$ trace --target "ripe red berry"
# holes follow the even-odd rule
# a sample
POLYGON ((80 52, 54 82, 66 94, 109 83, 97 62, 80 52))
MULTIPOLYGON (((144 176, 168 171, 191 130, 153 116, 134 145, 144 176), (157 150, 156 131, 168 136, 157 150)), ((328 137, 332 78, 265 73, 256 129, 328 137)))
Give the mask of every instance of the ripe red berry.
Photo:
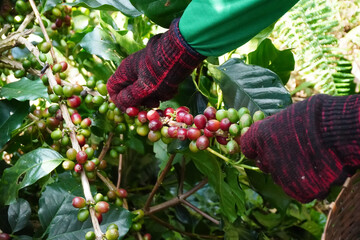
POLYGON ((82 165, 80 164, 76 164, 74 168, 74 171, 77 173, 81 173, 83 169, 82 165))
POLYGON ((160 114, 155 110, 151 110, 147 112, 147 118, 150 122, 152 120, 156 120, 160 119, 160 114))
POLYGON ((74 124, 80 124, 82 120, 81 115, 78 113, 74 113, 71 115, 71 119, 74 124))
POLYGON ((170 138, 177 138, 178 127, 176 126, 170 126, 168 129, 168 134, 170 138))
POLYGON ((209 137, 214 137, 215 136, 215 132, 213 132, 209 130, 206 128, 204 130, 204 134, 205 136, 211 138, 209 137))
POLYGON ((179 128, 177 134, 177 138, 182 141, 186 140, 187 133, 187 129, 185 128, 179 128))
POLYGON ((118 194, 119 197, 122 198, 126 198, 128 195, 126 190, 122 188, 121 188, 117 190, 118 194))
POLYGON ((191 140, 195 140, 199 137, 201 136, 201 132, 198 128, 192 127, 188 129, 187 134, 187 138, 189 138, 191 140))
POLYGON ((95 212, 95 215, 99 223, 100 225, 103 219, 102 214, 98 212, 95 212))
POLYGON ((79 135, 76 135, 76 138, 78 142, 81 147, 85 145, 86 141, 85 136, 81 134, 77 134, 79 135))
POLYGON ((176 112, 185 111, 187 113, 191 112, 189 111, 191 110, 187 107, 185 106, 181 106, 177 108, 176 111, 176 112))
POLYGON ((199 129, 204 129, 206 125, 207 121, 207 117, 206 119, 205 115, 199 114, 200 115, 196 115, 193 121, 194 121, 195 126, 199 129))
POLYGON ((128 107, 125 112, 129 117, 133 117, 137 116, 138 112, 139 114, 139 109, 135 107, 128 107))
POLYGON ((196 145, 199 150, 203 150, 206 149, 209 145, 210 144, 209 139, 205 136, 203 135, 199 137, 196 141, 196 145))
POLYGON ((230 122, 229 118, 223 118, 220 122, 220 128, 224 131, 228 131, 231 124, 231 120, 230 122))
POLYGON ((0 240, 10 240, 11 238, 9 234, 5 233, 0 233, 0 240))
POLYGON ((63 61, 62 60, 59 64, 62 66, 61 71, 62 72, 66 71, 68 67, 68 66, 67 62, 63 61))
POLYGON ((143 237, 144 240, 151 240, 151 234, 150 233, 146 233, 143 237))
POLYGON ((138 113, 137 117, 139 121, 139 122, 144 123, 148 122, 147 121, 147 113, 146 111, 142 111, 138 113))
POLYGON ((95 170, 96 166, 96 164, 92 161, 86 161, 84 165, 84 169, 89 172, 91 172, 95 170))
POLYGON ((184 118, 187 113, 188 115, 188 113, 184 111, 180 111, 176 113, 176 121, 179 122, 184 122, 184 118))
POLYGON ((216 138, 217 142, 221 144, 222 145, 226 145, 228 141, 226 137, 222 136, 216 136, 216 138))
POLYGON ((82 120, 80 125, 82 128, 86 128, 90 127, 92 122, 90 118, 86 118, 82 120))
POLYGON ((207 123, 206 125, 206 129, 207 129, 212 132, 216 132, 220 127, 220 122, 218 120, 214 119, 210 119, 207 123))
POLYGON ((164 112, 165 116, 171 118, 173 113, 176 111, 172 108, 170 107, 169 107, 165 109, 164 112))
POLYGON ((81 98, 78 96, 76 95, 74 95, 72 96, 67 99, 67 105, 72 108, 76 108, 80 106, 81 102, 81 98))
POLYGON ((158 119, 154 119, 156 120, 151 120, 148 125, 149 129, 153 131, 157 131, 161 129, 163 125, 161 121, 158 119))
POLYGON ((104 201, 100 201, 96 203, 95 208, 96 212, 103 214, 103 213, 107 213, 109 211, 110 207, 108 203, 104 201))
POLYGON ((216 114, 217 110, 213 107, 210 106, 208 107, 204 110, 204 114, 208 120, 213 119, 217 118, 216 117, 216 114))
POLYGON ((76 159, 79 164, 83 164, 87 161, 88 157, 85 151, 79 151, 76 155, 76 159))
POLYGON ((189 126, 193 124, 193 122, 194 118, 192 114, 188 113, 184 116, 183 122, 188 125, 189 125, 189 126))
POLYGON ((84 198, 80 197, 75 197, 74 199, 73 197, 72 204, 75 208, 82 208, 86 206, 86 200, 84 198))

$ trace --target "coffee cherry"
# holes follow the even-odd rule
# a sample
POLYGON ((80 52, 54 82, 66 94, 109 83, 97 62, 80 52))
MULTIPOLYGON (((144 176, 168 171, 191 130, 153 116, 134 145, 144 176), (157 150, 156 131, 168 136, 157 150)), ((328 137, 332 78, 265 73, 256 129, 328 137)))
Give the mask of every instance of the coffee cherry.
POLYGON ((184 116, 183 121, 184 123, 189 126, 193 124, 193 122, 194 118, 192 114, 188 113, 184 116))
POLYGON ((222 145, 226 145, 228 142, 227 138, 223 136, 216 136, 216 139, 218 143, 222 145))
POLYGON ((74 88, 73 87, 69 85, 65 85, 63 88, 63 93, 65 97, 70 97, 72 96, 74 92, 74 88))
POLYGON ((214 119, 216 118, 216 114, 217 110, 213 107, 210 106, 208 107, 204 110, 204 114, 207 119, 210 120, 210 119, 214 119))
POLYGON ((55 94, 50 94, 49 97, 50 101, 54 103, 55 103, 59 102, 60 98, 55 94))
POLYGON ((134 224, 133 222, 132 229, 135 231, 140 231, 142 227, 142 224, 137 222, 135 222, 134 224))
POLYGON ((117 195, 117 193, 113 190, 109 190, 107 193, 107 197, 110 198, 108 199, 112 201, 116 199, 117 195))
POLYGON ((104 201, 100 201, 96 203, 95 206, 95 210, 100 213, 103 214, 103 213, 107 213, 109 211, 110 207, 108 203, 104 201))
POLYGON ((140 111, 137 116, 138 119, 141 124, 142 122, 142 124, 147 122, 148 121, 147 118, 147 112, 145 111, 140 111))
POLYGON ((168 129, 168 134, 170 138, 177 138, 178 129, 180 129, 176 126, 170 126, 168 129))
POLYGON ((86 161, 85 165, 84 163, 84 168, 87 172, 91 172, 95 170, 96 166, 96 164, 92 161, 86 161))
POLYGON ((98 169, 103 170, 107 167, 107 163, 106 160, 101 160, 98 166, 98 169))
POLYGON ((147 118, 149 121, 154 120, 159 120, 160 118, 160 117, 159 113, 155 110, 151 110, 147 112, 147 118))
POLYGON ((205 115, 200 114, 196 116, 195 115, 194 122, 195 126, 199 129, 204 129, 206 125, 207 121, 207 117, 206 119, 205 115))
POLYGON ((206 125, 206 129, 207 129, 212 132, 216 132, 220 127, 220 122, 218 120, 214 119, 210 119, 207 123, 206 125))
POLYGON ((120 207, 123 206, 123 200, 122 199, 117 197, 115 201, 115 205, 120 207))
POLYGON ((61 96, 63 95, 63 87, 60 85, 56 85, 53 87, 53 91, 56 95, 61 96))
POLYGON ((118 227, 115 223, 111 223, 113 224, 109 224, 106 229, 106 230, 113 229, 117 229, 118 231, 118 227))
POLYGON ((64 135, 61 140, 61 145, 64 146, 68 146, 70 142, 70 140, 69 136, 65 135, 64 135))
POLYGON ((86 200, 84 198, 80 197, 75 197, 74 199, 73 197, 72 204, 75 208, 82 208, 86 206, 86 200))
POLYGON ((66 153, 66 155, 68 159, 73 161, 74 160, 76 159, 77 151, 73 148, 69 148, 66 153))
POLYGON ((240 126, 236 123, 234 123, 230 125, 229 130, 230 135, 235 136, 241 135, 240 134, 241 130, 240 126))
POLYGON ((138 112, 139 114, 139 109, 135 107, 128 107, 125 112, 129 117, 133 117, 137 116, 138 112))
POLYGON ((119 238, 119 234, 118 230, 113 228, 114 229, 110 229, 106 231, 105 235, 106 239, 111 240, 117 240, 119 238))
POLYGON ((132 213, 136 216, 131 220, 134 222, 138 221, 144 217, 144 211, 141 209, 136 210, 132 211, 132 213))
POLYGON ((72 96, 67 99, 67 105, 72 108, 76 108, 80 106, 81 102, 81 98, 78 96, 76 95, 74 95, 72 96))
MULTIPOLYGON (((105 102, 99 107, 99 111, 102 115, 103 114, 107 113, 108 109, 108 102, 105 102)), ((112 116, 112 118, 111 121, 113 118, 112 116)), ((111 112, 113 112, 112 110, 111 112)))
POLYGON ((231 122, 231 123, 235 123, 239 121, 240 117, 239 119, 238 111, 234 108, 229 108, 227 111, 227 115, 229 116, 227 116, 231 122))
POLYGON ((80 164, 76 164, 74 167, 74 171, 77 173, 81 173, 83 169, 83 166, 80 164))
POLYGON ((172 113, 173 115, 175 111, 173 108, 169 107, 164 110, 164 115, 167 117, 171 118, 172 117, 172 113))
POLYGON ((76 159, 79 164, 83 164, 87 161, 88 157, 85 151, 79 151, 76 155, 76 159))
POLYGON ((191 112, 189 111, 191 110, 187 107, 185 106, 181 106, 177 108, 176 111, 177 112, 183 111, 187 113, 191 112))
POLYGON ((80 124, 81 128, 86 128, 90 127, 92 122, 90 118, 84 118, 81 122, 80 124))
POLYGON ((255 112, 254 112, 253 116, 253 120, 254 122, 262 120, 265 118, 265 114, 260 110, 259 110, 255 112))
POLYGON ((51 137, 54 141, 59 140, 62 136, 62 131, 58 129, 56 130, 51 133, 51 137))
POLYGON ((148 126, 149 125, 140 125, 142 126, 138 126, 136 129, 137 134, 141 136, 147 136, 150 130, 148 126))
POLYGON ((152 142, 156 142, 161 139, 161 133, 160 131, 156 131, 150 130, 148 134, 148 139, 152 142))
POLYGON ((78 113, 73 113, 71 116, 71 118, 72 122, 76 125, 81 123, 82 119, 80 114, 78 113))
POLYGON ((87 220, 89 216, 89 210, 87 209, 80 209, 78 213, 77 218, 80 222, 83 222, 87 220))
POLYGON ((218 110, 217 110, 216 114, 216 118, 219 122, 220 121, 223 119, 228 117, 228 112, 224 109, 220 109, 218 110))
POLYGON ((226 145, 227 151, 228 149, 229 154, 234 154, 239 152, 240 150, 238 143, 234 140, 230 140, 226 145))
POLYGON ((196 145, 196 141, 195 140, 190 142, 189 147, 190 151, 195 153, 199 151, 198 147, 196 145))
POLYGON ((10 240, 11 238, 9 234, 5 233, 0 233, 0 240, 10 240))
POLYGON ((249 127, 244 127, 241 131, 241 137, 243 135, 248 131, 249 127))
POLYGON ((176 121, 179 122, 184 122, 185 116, 185 115, 189 114, 188 113, 184 111, 180 111, 176 113, 176 121))
POLYGON ((59 62, 59 63, 61 66, 61 72, 63 72, 67 70, 68 66, 67 62, 63 61, 59 62))
POLYGON ((103 219, 102 214, 95 211, 95 215, 99 223, 100 225, 103 219))
POLYGON ((117 190, 118 196, 121 198, 127 198, 128 194, 126 190, 122 188, 121 188, 117 190))
POLYGON ((227 118, 223 118, 220 123, 220 129, 222 129, 224 131, 228 131, 231 124, 231 121, 227 118))
POLYGON ((187 134, 187 136, 186 134, 187 138, 191 140, 195 140, 201 136, 201 132, 198 128, 192 127, 188 129, 187 134))
POLYGON ((95 240, 96 238, 96 236, 94 232, 92 231, 90 231, 86 233, 85 236, 85 240, 95 240))
POLYGON ((96 203, 102 201, 103 201, 104 197, 101 193, 97 193, 94 197, 94 199, 96 203))
POLYGON ((69 160, 65 160, 64 162, 63 160, 62 166, 64 170, 73 170, 75 165, 75 164, 74 162, 69 160))
POLYGON ((151 120, 148 125, 150 130, 155 131, 157 131, 161 129, 163 125, 161 121, 158 119, 153 119, 155 120, 151 120))
POLYGON ((186 140, 187 133, 187 129, 183 128, 179 128, 177 134, 177 139, 178 139, 182 141, 186 140))
POLYGON ((240 119, 239 124, 241 128, 242 129, 246 127, 250 127, 250 126, 253 122, 251 115, 247 113, 246 113, 242 115, 240 119))
POLYGON ((53 73, 59 73, 61 71, 62 67, 59 63, 57 63, 53 65, 52 68, 53 73))
POLYGON ((59 120, 54 117, 50 117, 46 119, 46 124, 50 129, 54 129, 59 126, 60 122, 59 120))
POLYGON ((44 43, 40 44, 39 49, 42 53, 46 53, 45 54, 49 52, 51 48, 51 43, 47 42, 42 42, 44 43))
POLYGON ((101 95, 106 96, 108 92, 106 86, 106 84, 105 83, 101 83, 96 86, 97 90, 101 95))
POLYGON ((143 237, 143 240, 151 240, 151 234, 150 233, 146 233, 143 237))
POLYGON ((62 19, 58 18, 55 20, 55 24, 57 28, 61 28, 63 23, 62 19))
POLYGON ((250 114, 250 113, 249 109, 245 107, 241 107, 238 111, 238 115, 240 119, 244 114, 250 114))
POLYGON ((208 148, 210 143, 209 140, 206 136, 203 135, 199 137, 196 141, 196 145, 199 150, 203 150, 207 148, 207 146, 208 148))
POLYGON ((89 159, 91 159, 94 155, 94 149, 91 147, 89 147, 85 149, 85 153, 86 153, 89 159))

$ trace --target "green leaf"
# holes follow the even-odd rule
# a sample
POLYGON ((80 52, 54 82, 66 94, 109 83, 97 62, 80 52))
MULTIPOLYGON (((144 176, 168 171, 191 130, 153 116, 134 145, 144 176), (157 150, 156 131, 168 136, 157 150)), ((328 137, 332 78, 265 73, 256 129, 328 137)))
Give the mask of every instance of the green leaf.
POLYGON ((11 83, 10 83, 6 85, 0 89, 0 96, 5 98, 9 100, 16 99, 19 101, 34 100, 38 99, 39 98, 48 98, 47 88, 46 87, 39 78, 33 81, 25 77, 24 76, 21 80, 11 83))
POLYGON ((8 220, 10 225, 12 229, 12 234, 21 230, 27 225, 31 215, 31 211, 30 204, 25 200, 21 198, 19 198, 16 202, 10 205, 8 211, 8 220))
POLYGON ((53 150, 44 148, 39 148, 20 157, 17 161, 15 165, 9 168, 5 169, 2 178, 0 182, 0 192, 2 193, 0 196, 0 202, 7 205, 12 203, 16 200, 19 190, 33 184, 40 179, 53 171, 64 159, 61 154, 53 150))
POLYGON ((41 0, 42 12, 46 12, 46 11, 50 10, 59 4, 63 2, 62 0, 41 0))
POLYGON ((267 69, 253 65, 247 65, 239 59, 232 58, 220 66, 216 69, 210 66, 210 70, 214 78, 218 81, 223 93, 224 103, 228 108, 233 107, 237 109, 241 107, 248 107, 251 113, 253 113, 258 110, 262 110, 267 115, 271 115, 283 109, 292 103, 291 97, 289 93, 283 85, 279 77, 273 72, 267 69))
POLYGON ((67 5, 74 6, 79 6, 88 8, 93 9, 108 11, 120 11, 125 14, 134 17, 139 16, 142 14, 127 0, 123 1, 113 0, 76 0, 75 2, 71 3, 67 3, 67 5))
POLYGON ((191 1, 189 0, 170 0, 172 1, 166 0, 130 0, 133 5, 139 10, 141 11, 154 22, 159 25, 167 29, 174 18, 180 17, 187 6, 191 1))
POLYGON ((29 103, 28 101, 22 102, 20 102, 16 100, 1 100, 0 103, 0 130, 1 134, 0 141, 0 150, 11 138, 11 132, 16 129, 20 127, 26 115, 28 114, 29 110, 29 103))
POLYGON ((102 29, 97 27, 93 31, 86 34, 79 44, 82 47, 88 52, 92 54, 94 54, 106 60, 110 60, 114 61, 117 63, 121 62, 120 61, 119 48, 115 41, 113 40, 109 34, 109 33, 102 29))
MULTIPOLYGON (((208 177, 209 184, 214 188, 220 199, 220 205, 222 213, 230 222, 234 222, 237 218, 237 208, 244 209, 243 201, 239 202, 237 197, 234 197, 231 187, 234 187, 234 185, 230 186, 225 180, 226 175, 223 171, 220 163, 214 156, 204 150, 195 154, 188 153, 188 157, 192 159, 195 165, 201 173, 208 177)), ((233 190, 236 191, 236 189, 233 190)))
MULTIPOLYGON (((47 239, 78 240, 76 239, 83 240, 86 232, 93 230, 90 217, 84 222, 77 221, 77 216, 78 210, 72 206, 72 199, 76 196, 83 196, 81 185, 68 173, 64 173, 59 176, 59 181, 55 183, 48 185, 42 195, 39 201, 39 218, 41 224, 48 234, 47 239)), ((102 231, 105 232, 106 228, 110 223, 118 224, 120 237, 124 236, 129 230, 132 223, 131 218, 131 214, 129 211, 119 207, 115 207, 111 203, 111 207, 108 213, 103 214, 103 220, 101 226, 102 231)))
POLYGON ((269 69, 278 75, 282 81, 285 86, 290 77, 291 71, 295 70, 294 69, 295 63, 294 56, 290 49, 288 49, 281 51, 276 48, 272 43, 270 39, 266 38, 268 39, 263 40, 256 50, 248 54, 248 64, 257 65, 269 69))

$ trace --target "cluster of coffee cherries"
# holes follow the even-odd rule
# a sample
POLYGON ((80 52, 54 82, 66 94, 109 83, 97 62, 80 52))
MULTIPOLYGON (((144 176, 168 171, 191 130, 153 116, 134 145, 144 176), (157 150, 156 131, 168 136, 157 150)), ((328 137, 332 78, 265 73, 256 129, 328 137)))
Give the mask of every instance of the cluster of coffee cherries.
MULTIPOLYGON (((1 29, 3 25, 8 24, 11 26, 11 31, 15 31, 21 24, 24 20, 26 15, 31 12, 31 7, 28 1, 21 0, 17 0, 14 5, 14 3, 8 0, 3 0, 0 5, 0 27, 1 29)), ((32 28, 32 23, 28 26, 28 28, 32 28)))
MULTIPOLYGON (((65 5, 59 4, 43 14, 52 22, 51 29, 54 30, 60 31, 65 30, 71 26, 71 18, 72 8, 73 7, 65 5)), ((42 22, 46 23, 48 22, 44 21, 42 22)))
MULTIPOLYGON (((95 194, 94 198, 95 204, 94 202, 93 206, 95 210, 95 214, 100 224, 102 221, 102 216, 110 210, 110 206, 109 202, 111 202, 117 206, 121 207, 123 204, 123 199, 127 197, 127 191, 121 188, 116 190, 109 190, 105 196, 100 193, 95 194)), ((72 199, 72 204, 75 208, 79 209, 77 217, 79 221, 83 222, 87 220, 90 214, 89 209, 90 203, 88 202, 82 197, 77 196, 72 199)), ((110 224, 107 228, 105 235, 107 240, 118 239, 119 236, 118 227, 116 224, 110 224)), ((85 239, 90 240, 95 239, 95 233, 92 231, 88 231, 85 236, 85 239)), ((143 218, 144 214, 140 215, 135 215, 139 218, 143 218)))
POLYGON ((240 137, 246 132, 253 122, 264 119, 265 115, 261 110, 256 111, 252 116, 248 108, 244 107, 237 110, 235 108, 223 109, 218 110, 211 106, 207 107, 202 114, 194 116, 190 113, 189 108, 182 106, 176 109, 169 107, 164 110, 154 109, 147 111, 140 111, 135 107, 130 107, 126 109, 126 114, 134 119, 137 134, 148 137, 151 142, 155 142, 161 139, 165 143, 169 143, 174 139, 178 139, 182 141, 186 140, 190 140, 189 149, 194 152, 207 149, 212 141, 214 138, 218 144, 226 146, 227 153, 232 154, 238 153, 240 149, 240 137))

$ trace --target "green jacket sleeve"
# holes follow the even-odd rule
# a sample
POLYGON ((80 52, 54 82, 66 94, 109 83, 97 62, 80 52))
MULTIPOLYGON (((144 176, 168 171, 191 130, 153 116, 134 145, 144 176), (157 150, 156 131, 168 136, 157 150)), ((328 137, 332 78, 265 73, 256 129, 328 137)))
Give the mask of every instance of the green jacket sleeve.
POLYGON ((193 0, 185 10, 179 22, 179 29, 185 40, 198 52, 206 56, 219 56, 236 48, 244 44, 262 30, 273 23, 284 14, 299 1, 297 0, 193 0))

